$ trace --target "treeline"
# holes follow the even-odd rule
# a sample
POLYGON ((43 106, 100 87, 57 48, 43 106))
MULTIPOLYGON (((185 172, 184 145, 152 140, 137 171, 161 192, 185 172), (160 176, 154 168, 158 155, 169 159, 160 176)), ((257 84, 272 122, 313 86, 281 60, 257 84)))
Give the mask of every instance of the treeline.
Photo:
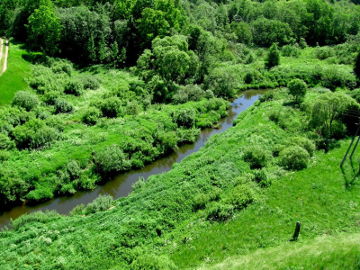
POLYGON ((116 66, 133 65, 145 49, 150 48, 153 40, 157 37, 161 38, 175 34, 185 35, 189 40, 191 49, 202 49, 193 47, 201 32, 207 32, 215 39, 267 47, 276 42, 281 45, 299 43, 326 45, 343 43, 348 35, 357 35, 360 27, 360 7, 345 1, 331 4, 323 0, 266 1, 260 2, 247 0, 223 1, 208 1, 200 0, 196 2, 167 0, 130 0, 126 1, 120 0, 95 1, 89 0, 2 0, 0 4, 0 35, 10 36, 26 43, 31 49, 43 51, 50 55, 57 55, 65 57, 81 65, 87 65, 99 63, 108 63, 116 66))

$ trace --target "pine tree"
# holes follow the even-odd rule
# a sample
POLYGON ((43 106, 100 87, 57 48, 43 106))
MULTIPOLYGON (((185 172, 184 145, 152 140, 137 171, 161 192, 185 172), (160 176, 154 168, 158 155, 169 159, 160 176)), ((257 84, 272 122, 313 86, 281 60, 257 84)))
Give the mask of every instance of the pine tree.
POLYGON ((275 42, 270 48, 269 51, 266 61, 265 65, 267 66, 265 67, 269 69, 276 66, 280 64, 280 54, 277 46, 275 42))

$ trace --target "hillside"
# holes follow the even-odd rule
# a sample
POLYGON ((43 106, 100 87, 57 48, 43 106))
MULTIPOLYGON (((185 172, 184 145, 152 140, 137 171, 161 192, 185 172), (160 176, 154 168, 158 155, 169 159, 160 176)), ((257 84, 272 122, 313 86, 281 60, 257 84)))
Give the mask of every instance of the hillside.
POLYGON ((0 269, 154 269, 358 269, 360 254, 356 242, 359 237, 359 156, 357 139, 343 167, 339 166, 355 133, 359 132, 360 100, 360 8, 354 1, 296 0, 263 1, 247 0, 212 1, 134 0, 1 0, 0 5, 0 269), (300 237, 290 242, 297 221, 301 224, 300 237))

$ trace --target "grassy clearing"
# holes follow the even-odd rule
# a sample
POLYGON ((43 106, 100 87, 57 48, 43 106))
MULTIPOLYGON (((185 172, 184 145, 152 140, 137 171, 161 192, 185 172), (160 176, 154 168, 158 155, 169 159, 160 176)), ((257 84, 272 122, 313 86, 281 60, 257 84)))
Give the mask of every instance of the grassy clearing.
MULTIPOLYGON (((311 168, 288 175, 279 179, 268 189, 263 192, 263 200, 241 212, 230 223, 212 224, 204 228, 197 226, 190 228, 189 234, 194 239, 185 244, 181 244, 175 249, 171 251, 173 260, 182 268, 193 267, 201 263, 208 262, 207 266, 225 259, 229 256, 249 253, 261 248, 283 245, 291 238, 296 221, 301 221, 302 229, 300 236, 300 243, 321 235, 335 235, 341 232, 359 232, 360 188, 357 182, 349 189, 345 189, 345 180, 339 168, 339 164, 350 141, 343 141, 340 147, 327 154, 322 153, 316 156, 316 162, 311 168)), ((265 268, 272 263, 276 263, 276 257, 267 257, 273 251, 264 250, 239 260, 239 265, 243 264, 250 267, 245 269, 284 269, 280 267, 286 265, 287 260, 274 264, 274 268, 265 268), (263 254, 264 265, 260 259, 259 266, 256 261, 246 261, 257 254, 263 254)), ((286 256, 289 256, 289 267, 292 259, 300 261, 303 257, 295 253, 293 259, 290 254, 286 255, 290 243, 282 247, 274 248, 286 256)), ((336 261, 338 256, 343 256, 339 245, 339 255, 335 247, 329 261, 336 261)), ((310 256, 309 261, 304 262, 304 266, 314 261, 310 256)), ((312 251, 316 250, 316 242, 313 247, 308 247, 312 251)), ((338 265, 334 269, 345 269, 338 265)), ((348 166, 347 171, 351 171, 348 166)), ((321 264, 319 260, 319 269, 321 264)))
POLYGON ((25 80, 30 74, 31 68, 31 64, 25 60, 24 60, 23 56, 28 53, 20 47, 22 46, 10 43, 8 62, 8 68, 6 72, 0 76, 0 105, 9 104, 17 91, 26 89, 28 86, 25 80))

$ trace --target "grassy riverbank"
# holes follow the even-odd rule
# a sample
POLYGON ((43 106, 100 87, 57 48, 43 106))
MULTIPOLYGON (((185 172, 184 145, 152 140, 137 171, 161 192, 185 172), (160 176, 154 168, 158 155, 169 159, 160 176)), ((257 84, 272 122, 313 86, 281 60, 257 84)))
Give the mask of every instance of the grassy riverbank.
POLYGON ((356 193, 356 186, 351 190, 345 190, 338 168, 338 162, 346 147, 346 142, 328 153, 315 152, 308 128, 309 108, 325 94, 318 90, 309 91, 301 109, 287 105, 290 97, 285 88, 268 95, 238 118, 237 125, 224 133, 214 136, 204 148, 174 166, 170 172, 153 176, 146 182, 137 182, 134 192, 127 197, 114 202, 105 197, 86 207, 79 207, 67 218, 54 213, 29 215, 21 217, 13 222, 13 229, 0 234, 2 265, 17 268, 30 263, 34 268, 46 263, 50 268, 60 267, 81 269, 84 264, 89 268, 106 269, 116 266, 121 269, 154 266, 170 270, 175 265, 181 268, 198 266, 205 262, 217 263, 231 255, 247 253, 258 248, 280 245, 290 238, 296 219, 303 223, 302 239, 309 239, 325 233, 334 234, 340 230, 358 231, 353 219, 360 201, 356 193), (297 152, 304 153, 301 160, 309 169, 294 173, 286 169, 286 163, 299 158, 297 152), (286 158, 287 149, 296 149, 295 157, 286 158), (287 114, 281 114, 274 118, 274 113, 286 110, 287 114), (336 212, 335 216, 328 222, 328 217, 336 212))

